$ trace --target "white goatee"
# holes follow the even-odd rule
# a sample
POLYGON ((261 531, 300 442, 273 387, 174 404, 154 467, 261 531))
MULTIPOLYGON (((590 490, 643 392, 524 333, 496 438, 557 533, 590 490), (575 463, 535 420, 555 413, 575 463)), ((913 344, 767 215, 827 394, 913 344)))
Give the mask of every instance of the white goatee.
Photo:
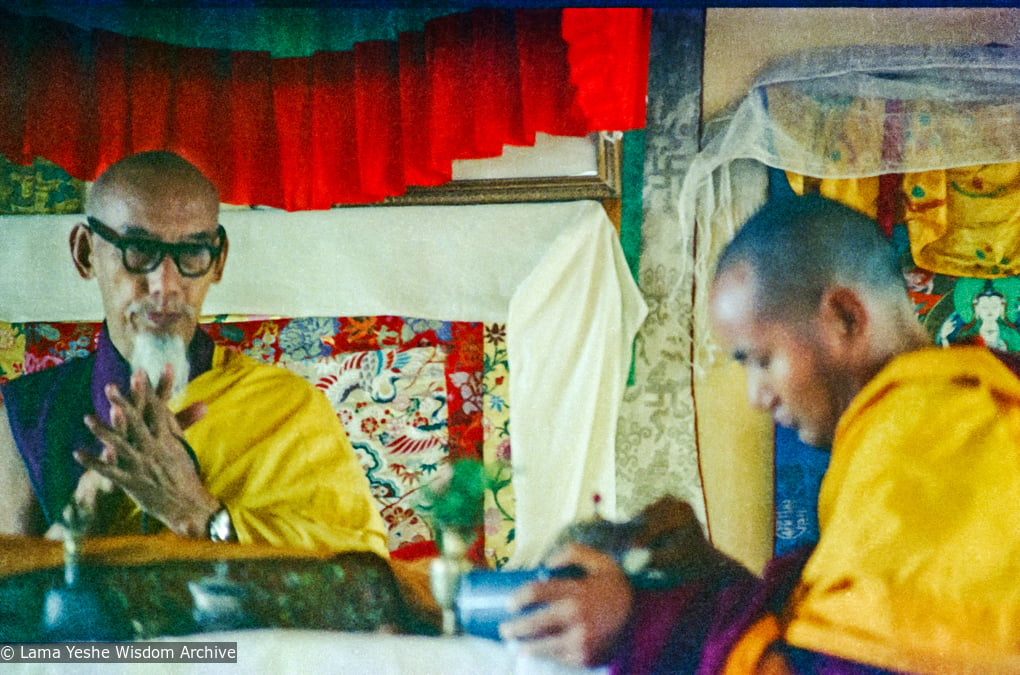
POLYGON ((174 379, 172 391, 172 396, 180 393, 187 386, 190 370, 186 347, 181 336, 161 336, 142 332, 135 335, 130 365, 133 373, 140 370, 145 371, 153 387, 156 387, 165 368, 168 364, 172 366, 174 379))

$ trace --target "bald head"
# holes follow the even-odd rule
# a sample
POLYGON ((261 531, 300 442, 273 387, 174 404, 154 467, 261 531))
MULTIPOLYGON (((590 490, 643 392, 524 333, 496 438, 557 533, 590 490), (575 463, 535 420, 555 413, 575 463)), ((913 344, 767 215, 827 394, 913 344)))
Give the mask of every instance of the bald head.
POLYGON ((166 151, 148 151, 127 156, 112 165, 95 181, 88 199, 86 211, 90 215, 102 218, 109 215, 111 209, 115 210, 127 202, 132 206, 142 203, 156 204, 175 203, 183 199, 196 200, 218 211, 219 199, 218 191, 209 179, 195 166, 177 154, 166 151))
POLYGON ((711 289, 710 311, 714 333, 745 368, 749 402, 772 415, 777 424, 796 430, 802 442, 821 448, 832 442, 840 417, 857 394, 895 355, 927 345, 930 341, 914 314, 893 248, 872 220, 848 208, 816 195, 770 201, 744 225, 721 255, 711 289))
POLYGON ((894 249, 873 220, 837 202, 815 195, 771 200, 742 227, 720 256, 715 273, 715 280, 742 266, 755 282, 755 304, 764 317, 795 320, 810 316, 817 310, 826 289, 836 286, 856 288, 884 304, 902 305, 906 301, 905 284, 894 249))
POLYGON ((70 240, 72 259, 81 277, 97 280, 102 295, 106 322, 111 340, 125 358, 131 360, 136 340, 151 335, 161 340, 179 338, 186 346, 194 335, 203 302, 210 285, 220 282, 228 250, 228 240, 219 225, 219 198, 216 188, 198 168, 173 152, 155 151, 131 155, 113 164, 95 181, 87 203, 87 219, 72 230, 70 240), (194 259, 201 259, 211 264, 196 274, 194 259), (138 263, 139 259, 152 261, 152 265, 138 263))

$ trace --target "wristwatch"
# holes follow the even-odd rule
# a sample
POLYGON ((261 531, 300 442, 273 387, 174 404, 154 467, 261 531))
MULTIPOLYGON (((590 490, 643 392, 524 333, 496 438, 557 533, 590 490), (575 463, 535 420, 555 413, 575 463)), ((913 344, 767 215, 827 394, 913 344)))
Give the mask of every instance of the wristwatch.
POLYGON ((219 509, 210 516, 207 528, 209 539, 215 542, 227 542, 236 541, 236 535, 229 512, 225 505, 221 505, 219 509))

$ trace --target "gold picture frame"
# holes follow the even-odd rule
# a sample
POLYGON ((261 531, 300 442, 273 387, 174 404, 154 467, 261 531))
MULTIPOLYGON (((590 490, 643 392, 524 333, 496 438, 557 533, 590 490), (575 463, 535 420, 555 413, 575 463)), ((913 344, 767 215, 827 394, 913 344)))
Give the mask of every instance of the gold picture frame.
POLYGON ((383 206, 491 204, 498 203, 620 199, 622 183, 621 173, 623 144, 623 134, 618 132, 601 132, 593 135, 597 168, 594 175, 576 175, 454 180, 442 185, 427 187, 409 186, 404 195, 389 198, 377 204, 383 206))

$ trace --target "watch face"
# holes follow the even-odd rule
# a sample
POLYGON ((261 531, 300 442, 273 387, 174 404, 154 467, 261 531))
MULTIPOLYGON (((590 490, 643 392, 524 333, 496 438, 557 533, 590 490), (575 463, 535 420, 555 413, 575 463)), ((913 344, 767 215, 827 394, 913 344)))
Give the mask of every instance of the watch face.
POLYGON ((212 541, 231 541, 233 532, 229 513, 225 507, 215 513, 211 518, 209 524, 209 536, 212 541))

